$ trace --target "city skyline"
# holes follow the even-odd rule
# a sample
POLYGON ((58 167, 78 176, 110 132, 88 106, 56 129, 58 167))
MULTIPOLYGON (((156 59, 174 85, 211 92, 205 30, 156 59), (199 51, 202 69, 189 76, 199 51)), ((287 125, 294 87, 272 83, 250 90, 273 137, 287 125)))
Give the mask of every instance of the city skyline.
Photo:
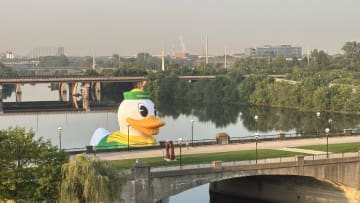
POLYGON ((100 2, 80 0, 73 1, 69 0, 14 0, 2 2, 3 10, 0 14, 0 20, 2 28, 0 35, 0 51, 9 50, 21 55, 27 55, 33 48, 40 47, 58 46, 65 47, 67 55, 110 55, 114 54, 127 55, 133 55, 140 52, 147 52, 160 55, 164 45, 167 54, 183 51, 203 55, 205 36, 208 35, 209 49, 209 55, 222 55, 226 46, 228 53, 243 53, 245 48, 267 45, 277 45, 286 44, 303 47, 303 54, 312 49, 320 49, 332 54, 341 53, 341 47, 348 41, 360 41, 360 28, 356 25, 360 24, 360 14, 357 10, 360 6, 360 2, 353 0, 338 1, 334 0, 320 0, 311 2, 298 0, 285 1, 279 0, 226 0, 222 1, 210 0, 199 0, 195 2, 188 0, 177 1, 155 0, 151 1, 131 0, 109 0, 100 2))

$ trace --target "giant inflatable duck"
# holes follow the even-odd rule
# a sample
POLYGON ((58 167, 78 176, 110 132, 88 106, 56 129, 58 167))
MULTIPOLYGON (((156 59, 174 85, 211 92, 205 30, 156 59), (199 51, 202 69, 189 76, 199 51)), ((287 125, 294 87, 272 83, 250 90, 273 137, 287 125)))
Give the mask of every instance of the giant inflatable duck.
POLYGON ((156 118, 154 104, 150 99, 150 92, 139 90, 141 89, 134 89, 129 92, 124 92, 124 99, 119 106, 118 111, 118 122, 121 130, 111 133, 102 128, 98 128, 94 133, 89 144, 101 149, 108 148, 123 148, 128 146, 128 144, 133 147, 150 146, 156 145, 156 140, 153 136, 159 133, 159 128, 165 124, 164 122, 156 118))

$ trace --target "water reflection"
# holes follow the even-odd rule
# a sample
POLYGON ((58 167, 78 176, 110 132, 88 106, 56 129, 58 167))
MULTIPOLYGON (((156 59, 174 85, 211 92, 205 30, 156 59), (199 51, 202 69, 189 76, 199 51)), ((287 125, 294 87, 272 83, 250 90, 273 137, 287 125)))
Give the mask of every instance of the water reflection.
POLYGON ((234 197, 236 196, 226 195, 220 194, 210 193, 210 203, 246 203, 273 203, 275 202, 264 201, 250 198, 234 197))
POLYGON ((345 129, 350 128, 356 131, 358 130, 358 126, 360 122, 360 115, 353 115, 336 113, 322 112, 320 117, 317 117, 315 112, 307 112, 299 111, 291 109, 277 108, 255 107, 251 107, 249 108, 243 108, 242 111, 241 117, 243 120, 244 126, 251 131, 255 131, 255 124, 254 115, 258 115, 259 119, 257 123, 257 127, 260 132, 267 132, 271 130, 276 131, 288 132, 294 130, 296 134, 309 135, 313 135, 318 132, 324 134, 325 128, 330 128, 332 132, 341 132, 345 129), (331 119, 331 122, 328 120, 331 119))
POLYGON ((203 203, 207 202, 214 203, 225 203, 223 202, 230 203, 270 203, 272 202, 268 202, 249 198, 233 197, 235 196, 212 193, 209 192, 209 184, 205 184, 185 191, 176 195, 166 198, 158 202, 165 203, 175 203, 192 202, 203 203))
MULTIPOLYGON (((167 123, 156 137, 157 141, 164 140, 176 140, 181 137, 185 140, 191 140, 191 120, 195 120, 194 127, 194 140, 210 139, 214 139, 217 132, 226 132, 232 137, 245 137, 254 136, 257 127, 261 135, 272 135, 276 136, 279 132, 305 135, 313 135, 318 132, 324 134, 325 128, 330 128, 330 133, 341 132, 345 129, 349 128, 359 132, 360 116, 322 112, 318 119, 315 112, 304 112, 291 109, 277 108, 255 107, 232 105, 224 105, 214 104, 210 105, 194 106, 175 104, 165 104, 158 105, 158 113, 160 118, 167 123), (256 124, 254 118, 257 114, 259 118, 256 124), (327 121, 331 119, 331 124, 327 121)), ((17 125, 36 130, 36 135, 51 139, 55 144, 58 142, 56 129, 60 126, 63 126, 63 138, 64 136, 63 146, 68 148, 83 147, 88 144, 91 136, 95 129, 99 127, 105 128, 111 132, 119 129, 117 122, 117 105, 121 102, 122 92, 132 87, 130 85, 120 86, 114 86, 110 85, 102 85, 102 95, 104 104, 113 104, 113 109, 107 111, 77 112, 59 112, 17 114, 7 114, 0 116, 0 128, 2 129, 17 125)), ((58 93, 53 86, 49 86, 56 91, 51 91, 48 84, 37 84, 36 86, 26 85, 22 86, 23 101, 33 101, 40 98, 49 101, 54 101, 58 100, 58 93), (36 95, 32 92, 36 88, 36 95)), ((15 95, 13 94, 3 101, 7 102, 15 100, 15 95)))
MULTIPOLYGON (((161 129, 160 134, 156 136, 157 140, 166 140, 168 139, 175 140, 181 136, 184 140, 191 140, 191 120, 195 120, 194 127, 194 140, 209 139, 214 139, 217 132, 226 132, 232 137, 240 137, 253 136, 257 128, 261 134, 271 134, 275 135, 280 132, 306 135, 318 132, 324 134, 324 128, 330 128, 332 132, 342 132, 343 129, 348 128, 358 131, 360 120, 360 115, 350 115, 334 113, 321 112, 321 116, 318 118, 315 112, 306 112, 290 109, 242 106, 236 105, 202 105, 204 106, 173 104, 160 104, 158 107, 159 117, 166 122, 166 126, 161 129), (256 124, 254 118, 257 114, 259 118, 256 124), (331 124, 327 121, 331 119, 331 124)), ((130 89, 132 85, 115 87, 110 85, 105 85, 102 87, 103 103, 115 104, 113 109, 108 111, 78 112, 19 113, 5 114, 0 116, 0 129, 4 129, 9 127, 18 125, 35 131, 36 138, 41 136, 46 139, 50 139, 54 145, 59 144, 57 128, 62 125, 62 146, 67 149, 72 148, 84 148, 90 141, 91 136, 96 128, 102 127, 112 132, 119 129, 117 121, 116 104, 120 103, 122 98, 122 91, 130 89)), ((206 184, 171 197, 167 200, 172 203, 189 202, 238 202, 265 203, 257 200, 241 199, 215 194, 209 195, 209 185, 206 184)), ((33 93, 34 86, 25 85, 23 91, 23 101, 38 101, 39 99, 54 101, 58 100, 58 91, 50 91, 47 84, 40 84, 36 89, 36 94, 33 93)), ((11 94, 8 98, 4 99, 4 102, 15 101, 15 95, 11 94)), ((9 96, 9 90, 5 94, 9 96)))
POLYGON ((210 198, 209 197, 209 184, 206 184, 199 186, 185 191, 176 195, 170 197, 163 200, 162 203, 168 202, 171 203, 196 202, 209 202, 210 198))

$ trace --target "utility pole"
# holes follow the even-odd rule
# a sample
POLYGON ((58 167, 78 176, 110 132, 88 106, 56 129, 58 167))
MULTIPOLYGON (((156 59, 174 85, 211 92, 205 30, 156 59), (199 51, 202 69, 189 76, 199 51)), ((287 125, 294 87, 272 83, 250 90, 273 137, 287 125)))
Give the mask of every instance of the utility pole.
POLYGON ((225 46, 225 50, 224 63, 224 68, 227 69, 227 49, 225 46))
POLYGON ((93 58, 92 69, 95 70, 96 68, 95 54, 95 51, 93 54, 93 58))
POLYGON ((119 61, 118 59, 119 65, 119 70, 121 67, 121 58, 119 53, 119 61))
POLYGON ((205 54, 206 56, 205 55, 206 59, 206 64, 208 64, 208 37, 206 34, 205 41, 205 54))

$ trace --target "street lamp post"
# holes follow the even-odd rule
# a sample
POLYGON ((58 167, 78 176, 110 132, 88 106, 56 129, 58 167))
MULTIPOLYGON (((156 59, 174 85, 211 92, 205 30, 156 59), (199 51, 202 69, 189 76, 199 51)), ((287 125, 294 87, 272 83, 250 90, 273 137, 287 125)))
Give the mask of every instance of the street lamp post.
POLYGON ((62 128, 60 125, 57 129, 58 131, 59 141, 59 145, 60 151, 62 148, 61 142, 62 138, 61 140, 61 134, 62 128))
POLYGON ((331 129, 333 120, 330 118, 328 119, 329 129, 331 129))
POLYGON ((95 158, 96 156, 96 146, 93 145, 92 148, 95 158))
POLYGON ((327 158, 329 158, 328 144, 328 140, 330 129, 328 128, 325 129, 326 137, 326 150, 327 158))
POLYGON ((178 138, 179 152, 180 152, 179 159, 179 164, 181 168, 182 165, 182 138, 178 138))
POLYGON ((127 131, 128 145, 128 151, 130 151, 129 140, 129 130, 130 124, 127 124, 127 131))
POLYGON ((256 148, 256 163, 257 165, 258 153, 258 148, 257 145, 258 147, 258 142, 259 134, 257 131, 255 134, 256 148))
MULTIPOLYGON (((319 130, 318 121, 317 124, 317 136, 319 136, 319 130)), ((316 115, 316 116, 319 120, 320 116, 320 112, 317 112, 316 115)))
POLYGON ((328 120, 329 125, 331 125, 333 121, 330 117, 328 120))
POLYGON ((193 120, 191 120, 191 145, 193 148, 193 125, 195 121, 193 120))
POLYGON ((256 163, 257 165, 258 152, 257 148, 259 135, 257 127, 257 122, 259 118, 258 115, 256 115, 254 116, 255 122, 255 134, 256 148, 256 161, 255 159, 256 163))

